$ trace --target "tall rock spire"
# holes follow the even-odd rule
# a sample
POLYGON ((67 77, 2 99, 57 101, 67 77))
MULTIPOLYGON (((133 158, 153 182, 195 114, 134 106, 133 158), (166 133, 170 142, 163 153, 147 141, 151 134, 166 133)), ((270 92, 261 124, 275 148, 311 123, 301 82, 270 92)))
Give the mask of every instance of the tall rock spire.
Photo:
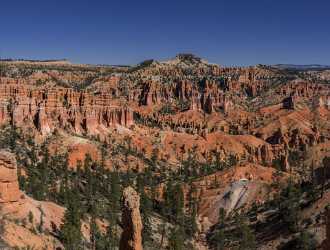
POLYGON ((142 243, 142 237, 141 235, 143 226, 141 217, 140 212, 140 198, 137 192, 131 187, 124 188, 123 195, 122 216, 123 232, 121 236, 120 243, 120 250, 143 250, 142 243))

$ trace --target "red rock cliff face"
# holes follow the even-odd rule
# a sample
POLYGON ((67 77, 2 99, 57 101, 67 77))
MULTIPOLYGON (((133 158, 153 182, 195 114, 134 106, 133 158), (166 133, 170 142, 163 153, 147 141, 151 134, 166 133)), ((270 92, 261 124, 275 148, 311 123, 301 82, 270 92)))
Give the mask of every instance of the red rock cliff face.
POLYGON ((0 151, 0 208, 2 212, 15 212, 15 208, 17 209, 21 197, 21 193, 19 189, 17 174, 17 168, 16 161, 14 155, 6 151, 0 151))
POLYGON ((256 67, 242 68, 223 68, 215 67, 212 72, 208 72, 214 76, 222 76, 216 80, 214 79, 205 79, 200 75, 205 73, 202 68, 200 73, 195 72, 198 77, 196 78, 183 79, 177 76, 184 74, 178 68, 174 69, 170 67, 168 68, 163 68, 158 71, 152 72, 147 71, 145 74, 168 75, 174 76, 174 80, 171 80, 165 84, 160 84, 155 80, 149 80, 143 83, 141 87, 141 93, 139 99, 139 105, 155 105, 167 102, 171 102, 176 99, 185 102, 190 102, 190 110, 202 110, 208 113, 219 110, 223 110, 227 112, 233 102, 232 95, 239 93, 243 96, 255 97, 270 86, 272 79, 276 79, 280 76, 274 72, 264 69, 260 69, 256 67))
POLYGON ((189 109, 194 110, 203 110, 208 113, 212 113, 215 108, 224 108, 225 104, 225 96, 223 91, 218 87, 218 83, 214 81, 205 81, 201 83, 202 87, 201 89, 198 89, 198 85, 186 80, 181 80, 168 85, 152 83, 148 82, 143 84, 139 100, 139 105, 156 105, 158 104, 172 102, 176 99, 180 100, 182 102, 189 102, 189 109))
POLYGON ((35 88, 30 85, 16 84, 0 84, 0 123, 2 124, 10 122, 18 126, 30 125, 36 128, 41 134, 45 135, 50 133, 56 128, 64 128, 79 134, 83 133, 92 134, 97 134, 110 127, 119 125, 128 127, 133 124, 133 112, 127 107, 114 105, 111 96, 105 93, 94 94, 84 91, 76 91, 72 89, 57 87, 49 89, 35 88))

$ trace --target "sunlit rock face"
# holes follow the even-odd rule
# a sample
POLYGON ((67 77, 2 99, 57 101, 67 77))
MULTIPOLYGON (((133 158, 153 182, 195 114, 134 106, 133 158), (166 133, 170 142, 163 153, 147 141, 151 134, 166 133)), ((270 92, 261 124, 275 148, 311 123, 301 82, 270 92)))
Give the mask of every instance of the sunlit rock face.
POLYGON ((18 208, 21 198, 21 193, 19 189, 17 174, 17 168, 16 161, 14 155, 6 151, 0 151, 0 208, 2 212, 7 211, 15 212, 18 208))
POLYGON ((63 128, 78 134, 99 134, 104 130, 111 127, 119 126, 130 127, 133 123, 133 113, 130 108, 112 103, 111 95, 103 94, 94 95, 86 91, 77 91, 67 88, 55 87, 48 89, 37 88, 23 83, 19 84, 13 80, 6 79, 5 83, 0 85, 0 99, 1 103, 0 114, 0 123, 12 123, 19 127, 30 126, 34 128, 43 135, 48 135, 57 128, 63 128))

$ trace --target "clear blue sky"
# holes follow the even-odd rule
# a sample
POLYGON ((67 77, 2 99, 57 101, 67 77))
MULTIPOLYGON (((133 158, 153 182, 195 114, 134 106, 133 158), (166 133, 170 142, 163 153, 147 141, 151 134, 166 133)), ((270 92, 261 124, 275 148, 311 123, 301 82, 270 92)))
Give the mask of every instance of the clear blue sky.
POLYGON ((330 64, 330 0, 202 0, 198 1, 190 0, 131 0, 88 0, 13 0, 0 2, 0 57, 40 59, 66 58, 77 63, 133 64, 149 58, 160 59, 170 58, 180 52, 191 52, 216 63, 228 65, 242 65, 286 63, 305 64, 313 63, 330 64))

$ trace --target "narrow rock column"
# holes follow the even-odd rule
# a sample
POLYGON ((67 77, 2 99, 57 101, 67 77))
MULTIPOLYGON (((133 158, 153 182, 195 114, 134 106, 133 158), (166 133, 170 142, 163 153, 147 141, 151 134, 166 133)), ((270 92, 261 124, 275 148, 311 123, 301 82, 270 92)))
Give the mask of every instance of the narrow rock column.
POLYGON ((124 188, 123 194, 122 215, 123 232, 121 236, 120 243, 120 250, 143 250, 142 243, 142 237, 141 235, 143 226, 141 217, 140 212, 140 198, 137 192, 131 187, 124 188))

